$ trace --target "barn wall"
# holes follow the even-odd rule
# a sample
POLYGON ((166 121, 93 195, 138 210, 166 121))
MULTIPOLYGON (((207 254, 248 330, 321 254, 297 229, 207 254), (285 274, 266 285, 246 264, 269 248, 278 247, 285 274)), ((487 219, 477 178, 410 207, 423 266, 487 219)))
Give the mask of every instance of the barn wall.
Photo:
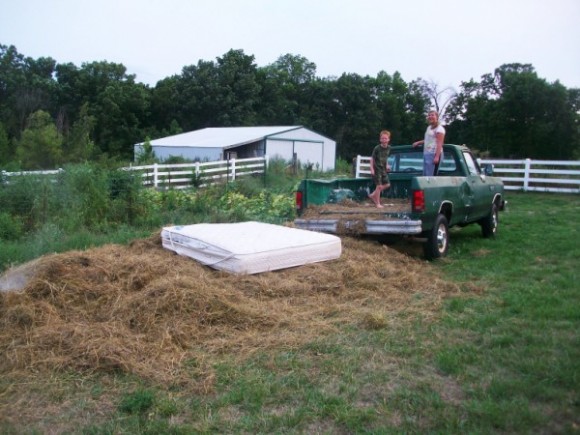
POLYGON ((335 169, 336 149, 336 142, 326 137, 305 128, 300 128, 268 137, 266 153, 270 156, 273 156, 273 148, 278 152, 278 148, 285 151, 281 153, 285 159, 292 159, 292 153, 296 152, 301 163, 312 163, 318 166, 319 169, 325 171, 335 169), (284 147, 279 144, 285 141, 292 143, 292 151, 288 151, 288 144, 284 147))
MULTIPOLYGON (((306 128, 297 129, 274 135, 269 138, 268 142, 273 139, 289 139, 301 144, 298 147, 298 159, 303 163, 310 162, 319 165, 319 169, 323 171, 334 170, 336 162, 336 142, 324 136, 306 128), (319 145, 318 144, 322 143, 322 152, 319 145)), ((271 153, 267 148, 266 153, 271 156, 271 153)))
POLYGON ((324 162, 324 149, 325 151, 324 143, 320 142, 319 143, 313 142, 303 142, 295 141, 294 144, 294 149, 301 164, 313 164, 316 169, 323 170, 325 169, 324 162))
POLYGON ((292 141, 284 140, 280 140, 268 139, 266 142, 266 152, 269 158, 280 158, 288 161, 292 159, 294 150, 292 141))

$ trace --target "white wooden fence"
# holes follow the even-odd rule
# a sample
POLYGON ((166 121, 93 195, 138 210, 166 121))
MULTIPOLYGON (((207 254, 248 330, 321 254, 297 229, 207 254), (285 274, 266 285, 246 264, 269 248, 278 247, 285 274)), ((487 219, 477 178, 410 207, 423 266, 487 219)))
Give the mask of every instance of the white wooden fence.
POLYGON ((481 159, 480 163, 494 164, 494 175, 502 179, 506 190, 515 190, 549 192, 574 193, 580 193, 580 161, 568 161, 534 160, 530 159, 518 160, 492 159, 481 159))
POLYGON ((0 173, 2 177, 2 180, 5 180, 12 176, 31 175, 31 176, 38 175, 48 175, 52 176, 63 172, 65 169, 59 168, 60 169, 52 170, 30 171, 9 172, 2 170, 0 173))
MULTIPOLYGON (((127 171, 134 171, 141 176, 143 185, 158 188, 169 188, 181 189, 193 186, 202 187, 222 181, 235 181, 238 177, 263 175, 269 163, 268 155, 263 157, 244 159, 233 159, 221 161, 173 164, 157 164, 142 166, 131 166, 120 169, 127 171)), ((63 169, 40 171, 1 172, 1 181, 7 182, 10 177, 28 175, 54 176, 61 173, 63 169)))
MULTIPOLYGON (((494 175, 502 179, 506 190, 511 190, 568 193, 580 193, 580 161, 561 161, 525 159, 521 160, 491 159, 478 159, 479 164, 494 164, 494 175)), ((364 156, 357 156, 356 167, 356 177, 370 177, 370 157, 364 156)))
MULTIPOLYGON (((193 185, 203 186, 221 181, 233 181, 240 177, 264 174, 268 164, 268 156, 264 157, 200 163, 170 164, 156 164, 145 166, 132 166, 121 169, 140 172, 144 185, 159 188, 170 187, 179 189, 189 187, 193 185)), ((580 161, 559 161, 526 159, 520 160, 492 159, 478 159, 480 164, 494 164, 494 174, 503 180, 506 190, 513 190, 570 193, 580 193, 580 161)), ((357 156, 355 176, 360 177, 370 177, 370 157, 357 156)), ((11 176, 24 175, 43 175, 54 176, 64 170, 57 170, 43 171, 1 172, 1 180, 7 181, 11 176)))
POLYGON ((179 189, 190 187, 194 185, 201 187, 223 181, 235 181, 238 177, 253 176, 264 174, 269 162, 268 156, 245 159, 233 159, 221 161, 173 164, 156 164, 144 166, 134 166, 123 168, 123 170, 140 172, 144 185, 157 188, 169 187, 179 189))

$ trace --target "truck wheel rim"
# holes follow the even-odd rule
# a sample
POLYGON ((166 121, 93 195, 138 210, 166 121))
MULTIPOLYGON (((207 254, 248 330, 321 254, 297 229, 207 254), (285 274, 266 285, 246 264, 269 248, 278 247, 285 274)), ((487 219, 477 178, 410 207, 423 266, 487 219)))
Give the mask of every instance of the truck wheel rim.
POLYGON ((437 245, 439 252, 444 252, 444 251, 446 247, 447 240, 445 227, 444 225, 440 225, 437 232, 437 245))

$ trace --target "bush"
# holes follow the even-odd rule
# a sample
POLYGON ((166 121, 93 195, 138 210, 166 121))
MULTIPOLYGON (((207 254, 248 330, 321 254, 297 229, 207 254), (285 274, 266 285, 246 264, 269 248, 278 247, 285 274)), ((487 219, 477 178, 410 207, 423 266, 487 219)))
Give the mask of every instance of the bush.
POLYGON ((5 212, 0 212, 0 240, 17 240, 22 236, 23 232, 23 225, 20 219, 15 218, 9 214, 5 212))
POLYGON ((123 223, 134 225, 138 220, 146 211, 145 205, 138 193, 143 189, 139 175, 129 171, 119 170, 115 170, 109 172, 109 198, 110 204, 109 219, 114 222, 123 223))
POLYGON ((22 223, 22 230, 26 232, 35 230, 39 225, 39 223, 45 222, 53 212, 50 206, 50 199, 54 193, 54 178, 47 176, 41 176, 23 175, 10 177, 9 183, 0 186, 0 204, 2 204, 2 212, 7 213, 22 223))
POLYGON ((67 229, 71 230, 83 227, 92 228, 97 228, 107 219, 110 203, 108 171, 89 164, 67 166, 59 178, 58 186, 57 205, 61 212, 54 218, 67 229))

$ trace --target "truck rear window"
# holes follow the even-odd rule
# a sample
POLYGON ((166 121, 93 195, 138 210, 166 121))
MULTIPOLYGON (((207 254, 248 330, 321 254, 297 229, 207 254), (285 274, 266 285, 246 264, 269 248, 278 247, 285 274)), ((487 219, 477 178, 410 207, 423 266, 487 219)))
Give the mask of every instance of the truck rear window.
MULTIPOLYGON (((421 174, 423 171, 423 154, 422 149, 415 150, 396 153, 392 153, 389 157, 389 163, 391 172, 398 173, 417 173, 421 174)), ((455 175, 457 170, 456 163, 452 155, 448 153, 444 155, 444 159, 439 169, 438 175, 444 176, 447 175, 455 175)))
POLYGON ((416 151, 409 151, 397 153, 393 153, 390 155, 388 160, 390 167, 391 172, 403 172, 422 173, 423 169, 423 157, 422 150, 418 150, 416 151))

